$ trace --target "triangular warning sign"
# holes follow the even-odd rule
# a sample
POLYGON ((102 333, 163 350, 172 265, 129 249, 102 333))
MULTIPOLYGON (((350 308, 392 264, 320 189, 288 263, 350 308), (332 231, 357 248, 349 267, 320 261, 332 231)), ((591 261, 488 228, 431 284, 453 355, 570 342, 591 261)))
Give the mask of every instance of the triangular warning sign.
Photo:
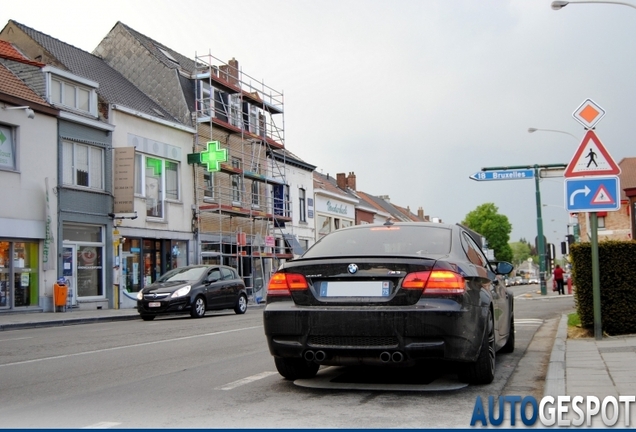
POLYGON ((615 204, 615 201, 609 193, 603 184, 601 184, 595 194, 594 194, 590 203, 594 205, 615 204))
POLYGON ((569 178, 583 176, 595 176, 616 175, 620 174, 621 170, 609 154, 593 130, 588 130, 564 173, 564 178, 569 178))

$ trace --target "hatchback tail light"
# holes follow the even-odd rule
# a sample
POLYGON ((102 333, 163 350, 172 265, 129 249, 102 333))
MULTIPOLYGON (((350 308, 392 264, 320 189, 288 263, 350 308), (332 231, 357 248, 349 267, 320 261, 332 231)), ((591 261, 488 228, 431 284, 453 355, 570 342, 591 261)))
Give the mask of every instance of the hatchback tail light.
POLYGON ((416 272, 407 274, 402 284, 402 289, 411 289, 422 290, 423 295, 436 295, 463 294, 465 291, 465 279, 460 275, 452 271, 444 270, 434 270, 430 271, 416 272))
POLYGON ((305 278, 302 274, 292 273, 275 273, 270 279, 268 286, 268 296, 291 296, 291 290, 303 290, 308 289, 308 284, 305 278))

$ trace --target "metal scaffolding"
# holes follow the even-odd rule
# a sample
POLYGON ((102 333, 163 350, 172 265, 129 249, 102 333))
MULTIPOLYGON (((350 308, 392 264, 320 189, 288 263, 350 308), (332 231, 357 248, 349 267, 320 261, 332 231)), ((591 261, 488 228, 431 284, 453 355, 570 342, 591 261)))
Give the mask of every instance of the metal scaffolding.
POLYGON ((197 55, 194 85, 195 99, 196 139, 194 153, 206 151, 209 143, 217 141, 219 148, 227 151, 227 159, 218 165, 218 171, 209 171, 207 166, 195 165, 194 176, 196 208, 193 208, 193 229, 198 235, 202 262, 217 262, 237 268, 256 301, 263 297, 269 276, 279 260, 293 258, 292 251, 286 242, 281 229, 292 220, 289 190, 285 173, 285 163, 281 163, 269 156, 274 149, 285 149, 283 94, 243 73, 234 58, 226 63, 208 54, 201 56, 197 55))

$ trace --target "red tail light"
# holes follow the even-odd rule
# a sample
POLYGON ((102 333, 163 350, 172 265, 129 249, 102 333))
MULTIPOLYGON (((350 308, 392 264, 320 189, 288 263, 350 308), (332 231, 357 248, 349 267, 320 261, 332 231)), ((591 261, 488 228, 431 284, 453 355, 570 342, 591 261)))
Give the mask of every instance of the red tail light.
POLYGON ((268 295, 273 296, 291 296, 291 290, 304 290, 309 287, 305 278, 302 274, 290 273, 275 273, 270 279, 268 286, 268 295))
POLYGON ((423 294, 428 295, 434 295, 463 294, 465 291, 465 279, 457 273, 445 270, 435 270, 429 271, 410 273, 406 276, 402 284, 402 288, 407 289, 416 289, 423 290, 423 294))

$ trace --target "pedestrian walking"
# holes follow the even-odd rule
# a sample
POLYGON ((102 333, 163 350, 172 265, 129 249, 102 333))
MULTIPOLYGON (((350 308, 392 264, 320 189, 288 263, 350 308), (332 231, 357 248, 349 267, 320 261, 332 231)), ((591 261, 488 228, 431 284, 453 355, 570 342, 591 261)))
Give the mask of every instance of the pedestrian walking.
POLYGON ((561 265, 556 265, 556 266, 553 272, 554 278, 556 282, 558 294, 560 295, 564 295, 565 294, 564 289, 564 274, 563 269, 559 266, 561 265))

